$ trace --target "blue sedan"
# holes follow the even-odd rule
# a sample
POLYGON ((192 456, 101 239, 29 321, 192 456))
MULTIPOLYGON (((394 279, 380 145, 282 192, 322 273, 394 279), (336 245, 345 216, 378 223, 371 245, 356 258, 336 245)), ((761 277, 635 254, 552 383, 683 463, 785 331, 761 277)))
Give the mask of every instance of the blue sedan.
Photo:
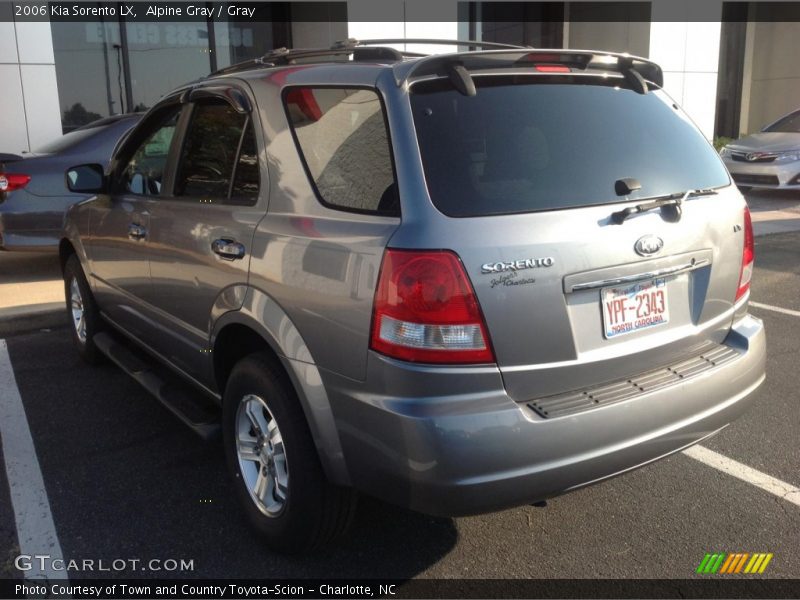
POLYGON ((88 162, 106 165, 115 146, 141 118, 141 114, 123 114, 98 120, 66 134, 32 153, 22 155, 10 154, 0 154, 0 250, 11 250, 57 252, 64 214, 69 206, 88 196, 70 192, 66 187, 64 173, 71 166, 88 162))

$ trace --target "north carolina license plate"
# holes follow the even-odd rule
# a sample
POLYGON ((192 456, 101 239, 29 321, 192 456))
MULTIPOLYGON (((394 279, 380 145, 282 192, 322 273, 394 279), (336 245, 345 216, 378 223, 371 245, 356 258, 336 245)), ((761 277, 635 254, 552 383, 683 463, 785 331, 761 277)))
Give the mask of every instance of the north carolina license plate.
POLYGON ((603 316, 604 334, 607 339, 635 332, 644 329, 665 324, 669 321, 667 286, 665 277, 637 283, 622 287, 609 287, 601 290, 601 297, 603 316))

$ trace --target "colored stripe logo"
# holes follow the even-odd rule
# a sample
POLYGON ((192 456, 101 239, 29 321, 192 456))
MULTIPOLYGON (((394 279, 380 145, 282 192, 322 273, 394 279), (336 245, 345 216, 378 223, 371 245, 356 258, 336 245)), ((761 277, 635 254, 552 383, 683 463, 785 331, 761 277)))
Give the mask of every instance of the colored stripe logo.
POLYGON ((696 573, 701 574, 760 574, 764 572, 767 566, 773 557, 773 553, 706 553, 700 564, 696 569, 696 573))

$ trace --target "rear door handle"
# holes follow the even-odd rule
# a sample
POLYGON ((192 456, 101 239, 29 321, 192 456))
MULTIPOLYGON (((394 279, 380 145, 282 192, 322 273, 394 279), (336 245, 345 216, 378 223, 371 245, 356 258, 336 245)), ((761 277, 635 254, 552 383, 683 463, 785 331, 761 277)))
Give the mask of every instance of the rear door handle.
POLYGON ((128 237, 132 239, 139 240, 144 239, 147 234, 147 230, 144 226, 137 224, 133 223, 128 226, 128 237))
POLYGON ((243 244, 230 239, 216 239, 211 244, 213 252, 215 253, 224 259, 229 260, 242 259, 245 254, 245 248, 243 244))

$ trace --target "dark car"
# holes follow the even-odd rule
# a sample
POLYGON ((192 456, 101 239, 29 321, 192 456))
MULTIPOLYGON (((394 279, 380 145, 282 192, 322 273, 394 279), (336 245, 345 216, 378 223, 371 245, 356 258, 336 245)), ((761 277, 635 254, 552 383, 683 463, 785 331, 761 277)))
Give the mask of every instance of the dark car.
POLYGON ((87 197, 86 195, 73 193, 67 189, 64 177, 64 170, 77 162, 88 161, 107 164, 112 152, 119 141, 141 119, 141 114, 127 114, 113 116, 95 121, 71 132, 29 154, 0 154, 0 250, 57 251, 65 211, 70 205, 87 197))

